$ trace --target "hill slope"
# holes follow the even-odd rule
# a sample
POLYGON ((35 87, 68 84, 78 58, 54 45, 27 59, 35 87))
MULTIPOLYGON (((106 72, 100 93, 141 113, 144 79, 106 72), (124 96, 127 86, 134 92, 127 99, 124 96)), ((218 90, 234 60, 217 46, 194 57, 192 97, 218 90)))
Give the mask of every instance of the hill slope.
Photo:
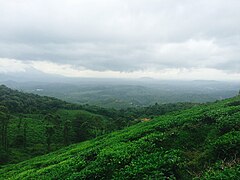
POLYGON ((69 103, 54 98, 41 96, 28 93, 24 93, 19 91, 13 90, 1 84, 0 89, 0 165, 19 162, 36 156, 44 154, 50 151, 53 151, 69 144, 78 142, 95 137, 100 134, 106 131, 111 131, 108 127, 112 122, 109 117, 98 114, 98 110, 97 109, 92 113, 88 111, 82 106, 69 103), (47 146, 47 129, 51 129, 50 150, 47 146), (85 132, 81 134, 81 139, 77 137, 77 131, 82 131, 83 128, 85 132), (89 125, 81 126, 81 121, 88 122, 89 125), (4 137, 6 137, 5 144, 3 142, 4 137), (68 132, 66 134, 66 128, 68 128, 68 132))
POLYGON ((186 109, 198 105, 193 103, 187 103, 165 104, 161 105, 157 104, 148 107, 136 108, 129 108, 124 110, 108 109, 95 106, 85 105, 78 105, 65 102, 54 98, 25 93, 11 89, 1 84, 0 89, 0 166, 4 164, 15 163, 59 149, 70 144, 85 141, 127 126, 138 123, 142 120, 147 120, 153 116, 166 114, 170 112, 186 109))
POLYGON ((0 175, 1 179, 190 179, 194 178, 207 179, 238 179, 240 172, 240 167, 239 163, 240 159, 239 149, 240 145, 240 96, 234 98, 221 101, 212 104, 199 106, 188 110, 158 117, 151 121, 138 124, 122 130, 74 145, 67 147, 55 152, 13 165, 9 165, 0 169, 0 175))
MULTIPOLYGON (((0 85, 0 105, 7 107, 10 112, 13 113, 33 113, 46 112, 50 110, 52 111, 61 108, 70 108, 72 105, 74 109, 75 108, 77 107, 72 104, 68 103, 64 101, 54 98, 51 97, 41 96, 29 93, 25 93, 15 90, 13 90, 9 88, 4 85, 0 85)), ((78 106, 79 109, 82 106, 78 106)))

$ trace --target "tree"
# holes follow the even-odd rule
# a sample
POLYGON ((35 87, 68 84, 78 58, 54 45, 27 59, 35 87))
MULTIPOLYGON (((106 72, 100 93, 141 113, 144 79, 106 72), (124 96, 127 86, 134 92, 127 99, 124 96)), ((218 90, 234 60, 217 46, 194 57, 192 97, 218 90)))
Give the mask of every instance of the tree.
POLYGON ((54 116, 53 115, 49 113, 50 114, 47 114, 44 118, 44 120, 46 120, 48 124, 53 123, 54 119, 54 116))
POLYGON ((25 122, 23 128, 23 138, 24 142, 23 143, 23 147, 26 148, 27 142, 27 122, 25 122))
POLYGON ((61 119, 60 115, 56 114, 53 116, 53 123, 58 127, 60 127, 60 125, 62 122, 61 123, 61 119))
POLYGON ((21 113, 19 116, 18 128, 19 132, 22 124, 23 115, 21 113))
POLYGON ((55 114, 49 113, 44 117, 44 120, 46 120, 48 124, 53 124, 57 127, 59 128, 62 122, 61 123, 61 118, 59 114, 55 114))
POLYGON ((69 145, 69 138, 70 128, 71 122, 72 121, 68 120, 64 123, 63 135, 64 141, 64 145, 69 145))
POLYGON ((24 122, 23 124, 23 115, 20 114, 19 119, 18 126, 17 124, 18 131, 16 133, 15 142, 14 140, 14 145, 18 147, 22 147, 26 148, 27 136, 27 122, 24 122))
POLYGON ((46 134, 46 137, 47 149, 49 153, 51 149, 52 137, 55 131, 54 130, 54 126, 50 125, 47 125, 46 128, 46 132, 45 130, 46 134))
POLYGON ((0 114, 1 130, 1 144, 4 150, 7 151, 8 147, 8 135, 7 133, 8 127, 10 116, 9 116, 7 108, 3 106, 0 106, 0 114))
POLYGON ((86 115, 82 115, 82 114, 77 117, 77 118, 73 120, 73 129, 75 133, 75 140, 76 142, 80 142, 90 138, 91 136, 89 132, 89 126, 88 117, 86 115))

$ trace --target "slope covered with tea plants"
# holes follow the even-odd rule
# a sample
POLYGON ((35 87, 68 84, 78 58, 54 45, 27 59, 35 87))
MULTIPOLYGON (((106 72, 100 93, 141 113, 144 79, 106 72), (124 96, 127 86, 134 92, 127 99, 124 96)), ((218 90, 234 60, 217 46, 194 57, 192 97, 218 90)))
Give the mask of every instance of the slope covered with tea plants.
POLYGON ((11 163, 16 163, 36 156, 45 154, 71 144, 80 142, 97 137, 104 134, 111 132, 142 121, 153 117, 171 112, 189 108, 196 105, 192 103, 162 104, 156 104, 148 107, 136 108, 129 108, 124 110, 108 109, 95 106, 85 105, 78 105, 69 103, 55 98, 31 94, 13 90, 1 84, 0 89, 0 166, 11 163))
POLYGON ((240 176, 240 156, 239 152, 240 142, 240 96, 206 105, 197 106, 190 109, 179 112, 175 112, 165 115, 156 117, 150 121, 139 123, 130 127, 77 144, 69 146, 55 152, 41 156, 13 165, 9 165, 3 166, 0 170, 0 175, 1 179, 137 179, 238 179, 240 176))

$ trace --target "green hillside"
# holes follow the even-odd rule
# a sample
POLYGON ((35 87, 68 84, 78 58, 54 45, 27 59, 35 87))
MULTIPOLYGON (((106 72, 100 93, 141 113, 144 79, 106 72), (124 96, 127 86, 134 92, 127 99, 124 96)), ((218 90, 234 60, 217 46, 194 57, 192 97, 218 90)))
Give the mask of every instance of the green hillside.
POLYGON ((234 98, 216 102, 211 104, 194 107, 190 109, 171 113, 167 115, 159 116, 147 122, 142 122, 119 131, 104 135, 88 141, 66 147, 60 150, 13 165, 9 165, 3 166, 0 170, 0 178, 5 179, 107 179, 200 179, 239 179, 240 175, 240 116, 240 96, 234 98))
MULTIPOLYGON (((44 112, 45 113, 51 111, 55 111, 56 109, 63 108, 78 108, 72 104, 65 102, 55 98, 43 96, 41 96, 29 93, 25 93, 15 90, 10 89, 3 85, 0 85, 0 105, 3 106, 7 107, 9 112, 14 113, 40 113, 44 112)), ((78 106, 79 109, 82 106, 78 106)))
POLYGON ((82 106, 68 103, 55 98, 41 96, 13 90, 1 84, 0 89, 0 139, 1 137, 0 146, 0 166, 4 164, 15 163, 59 149, 70 144, 90 139, 113 130, 110 126, 115 124, 110 119, 110 117, 99 114, 97 109, 82 106), (93 112, 86 111, 86 108, 91 108, 93 112), (82 132, 81 138, 77 137, 80 135, 76 132, 82 132), (84 127, 81 123, 85 122, 84 127))
POLYGON ((76 143, 91 139, 110 132, 121 129, 127 126, 135 124, 142 121, 145 118, 152 118, 159 115, 166 114, 170 112, 186 109, 198 105, 191 103, 163 104, 163 105, 156 104, 148 107, 136 108, 130 108, 123 110, 107 109, 96 106, 84 105, 78 105, 65 102, 58 99, 49 97, 36 95, 13 90, 1 84, 0 89, 0 166, 7 164, 11 164, 16 163, 41 155, 51 152, 74 143, 76 143))

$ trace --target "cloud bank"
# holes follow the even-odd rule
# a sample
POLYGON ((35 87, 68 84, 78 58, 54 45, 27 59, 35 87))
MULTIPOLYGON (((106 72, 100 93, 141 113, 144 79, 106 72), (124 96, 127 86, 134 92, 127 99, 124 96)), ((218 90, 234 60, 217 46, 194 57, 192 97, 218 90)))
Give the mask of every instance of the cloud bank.
POLYGON ((240 79, 240 2, 236 0, 203 0, 198 2, 187 0, 180 1, 174 0, 80 0, 14 0, 8 1, 0 0, 0 72, 9 73, 13 71, 23 71, 30 67, 45 72, 77 77, 89 76, 104 77, 112 76, 121 77, 130 77, 147 76, 171 79, 186 78, 192 74, 191 78, 200 79, 240 79), (13 64, 17 68, 8 69, 7 64, 13 64))

